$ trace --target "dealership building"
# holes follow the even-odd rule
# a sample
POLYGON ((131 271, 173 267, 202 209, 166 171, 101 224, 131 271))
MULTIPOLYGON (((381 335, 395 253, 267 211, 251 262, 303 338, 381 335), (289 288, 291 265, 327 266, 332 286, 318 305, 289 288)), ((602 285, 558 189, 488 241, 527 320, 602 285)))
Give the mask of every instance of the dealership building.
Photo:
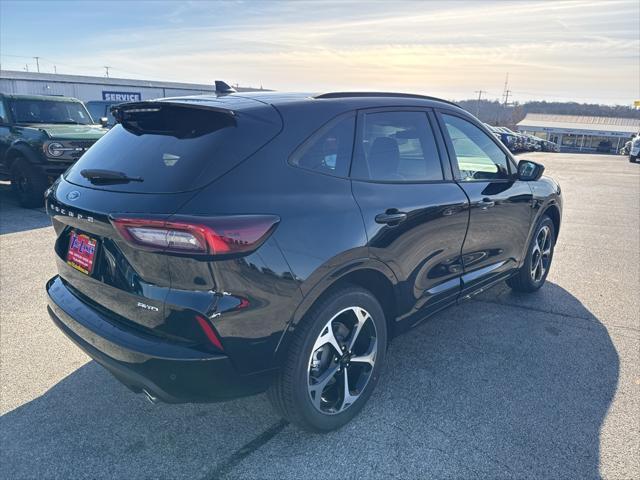
MULTIPOLYGON (((213 80, 211 85, 126 79, 45 73, 2 70, 0 74, 0 93, 11 94, 50 95, 57 95, 73 97, 85 102, 92 101, 118 102, 147 100, 156 98, 214 93, 215 89, 213 80)), ((236 91, 259 91, 259 89, 237 87, 236 91)))
POLYGON ((640 131, 640 119, 609 117, 582 116, 528 113, 524 119, 516 125, 519 131, 549 140, 559 145, 561 151, 617 153, 632 136, 637 135, 640 131))

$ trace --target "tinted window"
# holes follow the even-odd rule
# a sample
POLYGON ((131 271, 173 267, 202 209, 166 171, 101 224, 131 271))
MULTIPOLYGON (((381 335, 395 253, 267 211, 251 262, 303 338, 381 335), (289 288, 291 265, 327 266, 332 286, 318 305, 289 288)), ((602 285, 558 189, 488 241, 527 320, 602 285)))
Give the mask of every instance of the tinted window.
POLYGON ((232 114, 205 108, 155 104, 151 107, 132 109, 130 114, 124 115, 121 121, 87 151, 65 174, 66 180, 79 185, 118 191, 152 193, 167 193, 194 190, 214 180, 248 157, 270 140, 281 130, 280 118, 272 107, 261 107, 246 113, 241 110, 232 114), (100 169, 121 172, 130 177, 141 177, 144 181, 103 185, 93 184, 80 173, 85 169, 100 169))
POLYGON ((98 103, 94 103, 90 102, 86 104, 86 107, 94 120, 99 122, 100 118, 107 116, 105 114, 106 109, 104 104, 98 103))
POLYGON ((88 102, 86 105, 87 108, 95 122, 98 122, 102 117, 106 117, 108 120, 108 125, 111 126, 115 125, 116 121, 111 111, 111 108, 119 104, 116 103, 106 103, 98 101, 96 102, 88 102))
POLYGON ((353 148, 355 125, 355 114, 350 114, 333 120, 321 128, 306 141, 290 158, 290 163, 300 167, 338 176, 347 176, 353 148))
POLYGON ((352 176, 356 178, 385 181, 424 181, 443 180, 443 175, 435 140, 426 112, 383 112, 364 115, 364 124, 362 128, 362 140, 357 147, 352 176))
POLYGON ((5 109, 4 104, 1 98, 0 99, 0 122, 6 122, 8 121, 5 109))
POLYGON ((92 120, 83 104, 76 102, 44 100, 18 99, 11 99, 9 104, 15 123, 39 123, 62 124, 91 124, 92 120))
POLYGON ((487 134, 471 123, 458 117, 444 114, 443 118, 454 149, 462 180, 491 179, 508 178, 509 174, 507 156, 487 134))

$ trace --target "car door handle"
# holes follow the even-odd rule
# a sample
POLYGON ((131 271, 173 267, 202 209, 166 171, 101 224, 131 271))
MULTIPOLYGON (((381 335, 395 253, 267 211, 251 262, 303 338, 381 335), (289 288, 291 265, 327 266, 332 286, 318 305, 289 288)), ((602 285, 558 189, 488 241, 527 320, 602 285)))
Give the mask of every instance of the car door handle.
POLYGON ((481 202, 479 202, 479 206, 480 206, 482 210, 486 210, 490 208, 495 206, 495 201, 494 201, 489 198, 483 198, 481 202))
POLYGON ((407 218, 407 213, 397 211, 392 209, 387 211, 387 212, 376 215, 375 219, 376 223, 383 224, 396 225, 403 221, 407 218))

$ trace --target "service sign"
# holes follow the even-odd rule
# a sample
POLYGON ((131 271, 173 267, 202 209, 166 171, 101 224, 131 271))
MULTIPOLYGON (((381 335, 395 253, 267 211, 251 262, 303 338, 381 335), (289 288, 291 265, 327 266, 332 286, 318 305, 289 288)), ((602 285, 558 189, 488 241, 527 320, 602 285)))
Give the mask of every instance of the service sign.
POLYGON ((102 96, 104 101, 117 102, 137 102, 141 101, 141 93, 137 92, 130 92, 108 91, 103 91, 102 96))

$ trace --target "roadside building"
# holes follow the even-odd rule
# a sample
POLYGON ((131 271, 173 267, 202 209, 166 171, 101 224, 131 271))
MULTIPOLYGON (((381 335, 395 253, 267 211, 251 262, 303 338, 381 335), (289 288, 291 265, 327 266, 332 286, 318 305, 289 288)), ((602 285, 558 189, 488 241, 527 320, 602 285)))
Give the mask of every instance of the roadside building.
MULTIPOLYGON (((215 89, 213 81, 210 85, 114 78, 30 72, 2 70, 0 74, 0 92, 6 94, 59 95, 73 97, 85 102, 92 101, 100 101, 114 103, 147 100, 156 98, 214 93, 215 89)), ((236 91, 258 91, 262 89, 238 87, 236 91)))
POLYGON ((552 141, 559 145, 561 151, 572 152, 590 152, 617 153, 631 137, 640 131, 640 119, 609 117, 582 116, 528 113, 524 119, 516 125, 519 131, 552 141))

